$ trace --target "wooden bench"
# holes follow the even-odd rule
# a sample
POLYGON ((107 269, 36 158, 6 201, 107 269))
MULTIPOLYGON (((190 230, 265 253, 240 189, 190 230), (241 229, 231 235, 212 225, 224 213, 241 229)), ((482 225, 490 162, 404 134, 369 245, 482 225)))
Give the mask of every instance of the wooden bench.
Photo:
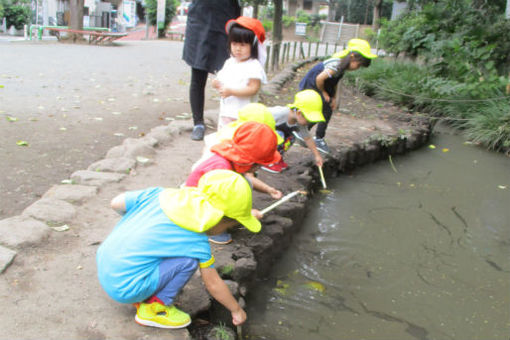
POLYGON ((88 36, 88 40, 89 44, 98 44, 111 43, 116 40, 123 37, 127 36, 127 33, 108 32, 104 31, 84 30, 76 30, 67 28, 57 27, 47 27, 47 26, 42 29, 54 32, 58 40, 61 40, 61 32, 68 33, 72 33, 79 34, 84 36, 88 36))
POLYGON ((173 31, 166 31, 166 36, 170 38, 172 40, 184 40, 184 34, 183 32, 173 31))

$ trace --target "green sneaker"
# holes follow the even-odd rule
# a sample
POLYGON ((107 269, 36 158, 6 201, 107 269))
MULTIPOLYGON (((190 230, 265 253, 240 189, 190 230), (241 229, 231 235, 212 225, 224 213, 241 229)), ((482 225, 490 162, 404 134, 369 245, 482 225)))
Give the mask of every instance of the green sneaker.
POLYGON ((189 315, 172 305, 170 306, 165 306, 157 302, 148 304, 146 303, 141 303, 137 309, 135 320, 137 323, 145 326, 149 326, 161 328, 173 328, 171 329, 183 328, 187 326, 191 323, 191 319, 189 315))

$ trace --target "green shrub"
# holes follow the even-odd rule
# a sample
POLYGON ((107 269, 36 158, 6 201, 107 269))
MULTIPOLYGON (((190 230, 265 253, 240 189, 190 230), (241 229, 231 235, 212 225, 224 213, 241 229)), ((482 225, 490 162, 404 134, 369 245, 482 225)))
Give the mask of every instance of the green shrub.
POLYGON ((309 24, 310 22, 311 24, 311 15, 302 10, 298 10, 296 14, 296 22, 305 23, 309 24))
POLYGON ((296 18, 291 16, 286 16, 285 14, 282 18, 282 22, 283 26, 288 28, 289 27, 296 22, 296 18))
POLYGON ((510 151, 510 104, 508 100, 499 100, 505 96, 506 79, 502 77, 465 82, 438 76, 431 71, 432 67, 408 62, 389 61, 382 59, 375 59, 369 68, 362 69, 352 72, 346 72, 344 80, 366 94, 390 101, 399 106, 405 106, 414 111, 427 112, 435 116, 440 116, 454 127, 463 130, 466 136, 475 142, 480 143, 491 149, 499 151, 510 151))
POLYGON ((265 19, 261 21, 266 32, 271 32, 273 28, 273 21, 269 19, 265 19))
POLYGON ((29 0, 18 0, 14 1, 5 1, 3 5, 3 10, 6 21, 7 28, 13 26, 19 30, 23 29, 24 25, 30 23, 31 13, 32 13, 29 0))
MULTIPOLYGON (((165 35, 166 29, 175 15, 176 14, 176 10, 179 4, 179 0, 166 0, 165 5, 165 11, 164 28, 158 28, 158 37, 164 37, 165 35)), ((157 0, 145 0, 145 9, 147 13, 150 25, 157 25, 157 0)))

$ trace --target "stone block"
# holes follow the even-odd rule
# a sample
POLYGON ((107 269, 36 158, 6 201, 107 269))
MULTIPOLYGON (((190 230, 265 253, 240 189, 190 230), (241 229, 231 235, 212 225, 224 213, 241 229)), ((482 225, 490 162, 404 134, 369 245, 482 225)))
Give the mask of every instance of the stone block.
POLYGON ((108 183, 117 182, 123 179, 127 175, 115 173, 98 172, 87 170, 78 170, 71 175, 71 179, 76 183, 85 185, 96 186, 102 186, 108 183))
POLYGON ((107 158, 96 162, 90 165, 87 170, 99 172, 113 172, 125 174, 128 174, 130 170, 136 168, 136 160, 131 158, 123 157, 117 158, 107 158))
POLYGON ((158 126, 151 129, 149 133, 145 136, 156 139, 159 143, 164 143, 169 141, 173 139, 174 134, 173 136, 172 129, 167 125, 161 125, 163 126, 158 126))
POLYGON ((25 216, 15 216, 0 221, 0 244, 13 249, 20 249, 38 244, 46 240, 52 231, 45 223, 25 216))
POLYGON ((75 207, 71 204, 67 202, 61 200, 50 198, 44 198, 37 201, 25 209, 22 214, 24 216, 29 216, 47 223, 59 223, 68 222, 72 220, 76 215, 76 211, 75 207))
POLYGON ((139 156, 146 157, 153 156, 156 152, 153 146, 153 141, 157 142, 154 138, 148 139, 141 139, 127 138, 122 145, 114 147, 107 152, 106 158, 116 158, 125 157, 135 159, 139 156))
POLYGON ((235 263, 234 271, 232 276, 235 281, 239 282, 247 279, 253 277, 256 271, 257 266, 257 262, 254 259, 250 258, 239 258, 235 263))
POLYGON ((43 198, 50 198, 54 199, 61 200, 71 203, 82 203, 86 200, 98 194, 98 188, 93 186, 77 185, 55 185, 48 190, 43 196, 43 198))
POLYGON ((0 246, 0 274, 4 272, 12 262, 14 259, 17 253, 14 251, 10 249, 0 246))
POLYGON ((187 284, 185 285, 176 299, 176 304, 183 310, 191 315, 192 317, 203 312, 207 311, 211 306, 211 298, 204 285, 202 281, 198 271, 197 271, 187 284))

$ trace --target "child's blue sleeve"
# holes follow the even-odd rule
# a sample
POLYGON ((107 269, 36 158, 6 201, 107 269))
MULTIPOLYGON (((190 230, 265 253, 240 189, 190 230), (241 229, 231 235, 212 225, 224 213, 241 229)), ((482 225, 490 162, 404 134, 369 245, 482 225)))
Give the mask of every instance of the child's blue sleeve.
POLYGON ((163 190, 163 188, 157 187, 153 188, 150 188, 142 190, 130 191, 126 192, 125 195, 125 202, 126 212, 127 212, 141 202, 155 194, 156 194, 163 190))

